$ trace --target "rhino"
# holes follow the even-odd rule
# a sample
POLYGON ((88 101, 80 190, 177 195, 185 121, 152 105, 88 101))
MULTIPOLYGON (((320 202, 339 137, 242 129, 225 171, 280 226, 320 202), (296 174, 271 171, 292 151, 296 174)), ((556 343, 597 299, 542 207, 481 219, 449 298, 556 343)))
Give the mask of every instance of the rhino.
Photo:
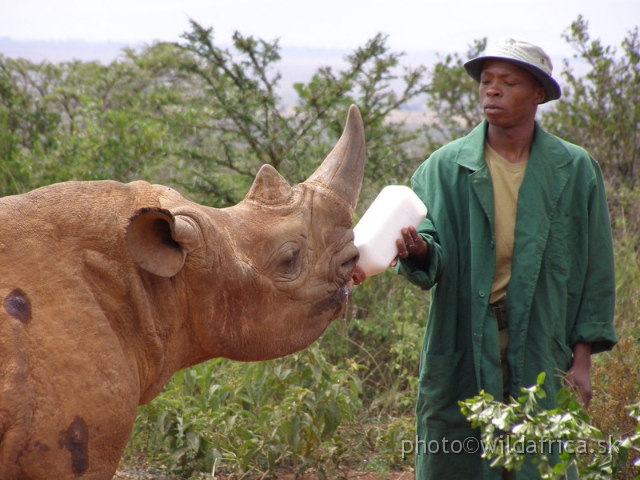
POLYGON ((259 361, 280 357, 303 349, 315 341, 344 310, 353 286, 352 277, 359 253, 353 242, 352 221, 363 177, 365 154, 363 122, 356 106, 350 107, 342 136, 324 161, 307 180, 293 187, 271 166, 262 166, 245 198, 235 206, 217 209, 191 202, 169 187, 138 181, 126 184, 113 181, 62 182, 0 200, 0 480, 112 479, 130 435, 138 406, 153 400, 176 371, 218 357, 241 361, 259 361))

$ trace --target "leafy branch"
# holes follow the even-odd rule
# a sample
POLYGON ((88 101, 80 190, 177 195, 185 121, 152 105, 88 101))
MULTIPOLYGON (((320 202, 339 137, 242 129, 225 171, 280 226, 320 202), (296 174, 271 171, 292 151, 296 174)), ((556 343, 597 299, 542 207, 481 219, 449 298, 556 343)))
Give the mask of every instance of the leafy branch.
MULTIPOLYGON (((591 424, 591 419, 581 406, 574 393, 565 388, 561 389, 557 396, 558 407, 548 410, 540 406, 538 400, 547 397, 543 385, 545 377, 544 371, 538 376, 536 384, 528 388, 521 388, 522 395, 507 404, 495 401, 491 395, 483 391, 477 396, 460 403, 461 410, 474 427, 480 427, 484 458, 491 460, 491 466, 501 466, 511 470, 519 470, 527 458, 537 464, 542 479, 559 480, 568 478, 568 472, 577 470, 582 479, 604 480, 612 478, 618 464, 625 461, 630 454, 636 455, 640 453, 640 403, 628 407, 630 416, 635 419, 637 426, 633 434, 623 438, 606 437, 603 432, 591 424)), ((633 462, 636 467, 640 466, 640 459, 633 462)))

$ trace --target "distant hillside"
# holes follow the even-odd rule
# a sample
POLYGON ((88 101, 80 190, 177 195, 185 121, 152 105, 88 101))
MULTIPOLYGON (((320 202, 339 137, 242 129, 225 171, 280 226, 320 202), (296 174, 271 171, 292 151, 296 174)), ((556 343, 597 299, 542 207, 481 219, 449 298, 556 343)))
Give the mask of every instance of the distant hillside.
MULTIPOLYGON (((117 59, 125 47, 140 48, 145 44, 130 44, 114 42, 56 41, 17 41, 7 38, 0 38, 0 54, 13 58, 23 58, 36 63, 47 61, 53 63, 76 60, 85 61, 97 61, 106 64, 117 59)), ((296 47, 281 47, 281 53, 282 59, 278 67, 282 75, 281 86, 281 95, 286 106, 291 106, 298 99, 292 85, 297 82, 308 82, 315 71, 321 66, 330 66, 337 70, 344 68, 346 64, 344 58, 354 52, 345 50, 296 47)), ((434 63, 437 57, 435 52, 413 52, 405 57, 405 62, 414 66, 419 64, 428 65, 434 63)), ((421 105, 408 106, 410 110, 420 109, 421 105)))
MULTIPOLYGON (((0 54, 13 58, 23 58, 35 62, 47 61, 54 63, 77 60, 84 61, 98 61, 106 64, 116 59, 122 50, 129 44, 114 42, 104 42, 96 43, 80 41, 17 41, 7 38, 0 38, 0 54)), ((129 45, 135 48, 137 45, 129 45)))

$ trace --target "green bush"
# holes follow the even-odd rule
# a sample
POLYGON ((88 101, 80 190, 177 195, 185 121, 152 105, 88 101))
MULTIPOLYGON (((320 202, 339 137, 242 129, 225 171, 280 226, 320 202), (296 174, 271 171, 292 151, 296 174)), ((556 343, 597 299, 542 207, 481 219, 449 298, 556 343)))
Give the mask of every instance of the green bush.
POLYGON ((413 414, 418 369, 422 337, 428 312, 430 294, 410 285, 401 277, 390 270, 368 279, 361 285, 354 288, 352 302, 343 320, 334 323, 323 337, 321 343, 329 361, 338 365, 345 358, 354 358, 360 367, 358 371, 363 385, 363 401, 370 413, 396 415, 413 414))
POLYGON ((141 452, 155 463, 165 464, 171 471, 186 475, 201 471, 219 470, 241 474, 254 472, 274 474, 276 466, 287 466, 295 469, 313 466, 321 472, 328 464, 339 465, 342 446, 337 430, 341 424, 353 421, 360 408, 360 382, 352 369, 339 369, 328 364, 318 346, 314 345, 302 352, 278 360, 253 363, 240 363, 217 359, 177 373, 162 394, 147 406, 141 408, 133 434, 132 449, 141 452))

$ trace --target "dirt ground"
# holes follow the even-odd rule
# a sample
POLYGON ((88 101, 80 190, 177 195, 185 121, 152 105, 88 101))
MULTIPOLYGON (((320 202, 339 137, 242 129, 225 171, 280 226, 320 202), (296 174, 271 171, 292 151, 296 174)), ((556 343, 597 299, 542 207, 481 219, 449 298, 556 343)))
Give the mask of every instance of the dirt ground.
MULTIPOLYGON (((391 472, 387 475, 383 476, 368 472, 351 472, 347 474, 347 480, 415 480, 415 474, 408 472, 391 472)), ((318 480, 319 477, 314 475, 308 476, 301 476, 296 479, 294 474, 286 474, 282 476, 277 476, 278 480, 318 480)))
MULTIPOLYGON (((384 476, 377 475, 371 472, 360 472, 354 471, 347 474, 346 480, 415 480, 415 475, 411 472, 391 472, 384 476)), ((180 477, 162 475, 157 472, 139 470, 135 471, 118 471, 112 480, 181 480, 180 477)), ((296 478, 294 473, 282 473, 264 480, 321 480, 321 477, 313 474, 308 474, 302 475, 296 478)), ((238 480, 237 476, 226 477, 217 475, 213 480, 238 480)), ((253 478, 245 480, 258 480, 253 478)))

